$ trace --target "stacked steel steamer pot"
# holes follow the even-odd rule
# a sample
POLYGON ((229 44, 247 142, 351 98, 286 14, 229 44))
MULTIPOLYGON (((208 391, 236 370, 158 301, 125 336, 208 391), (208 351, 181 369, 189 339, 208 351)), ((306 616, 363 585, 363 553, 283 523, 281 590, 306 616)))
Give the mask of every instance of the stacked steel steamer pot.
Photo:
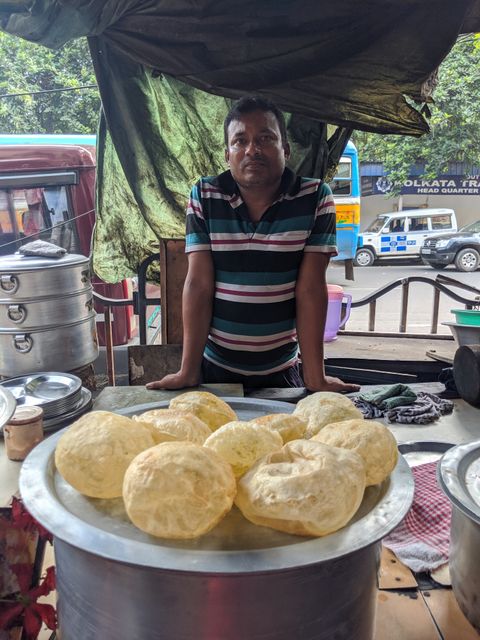
POLYGON ((60 258, 29 257, 15 254, 0 258, 0 376, 9 377, 40 371, 70 371, 92 363, 98 355, 93 297, 88 258, 82 255, 68 254, 60 258))

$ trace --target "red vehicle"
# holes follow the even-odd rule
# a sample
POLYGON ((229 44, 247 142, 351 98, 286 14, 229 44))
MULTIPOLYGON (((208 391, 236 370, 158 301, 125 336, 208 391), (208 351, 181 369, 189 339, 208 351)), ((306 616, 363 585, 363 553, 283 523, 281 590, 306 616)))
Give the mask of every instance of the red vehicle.
MULTIPOLYGON (((0 255, 13 254, 21 244, 39 238, 61 246, 71 253, 90 254, 91 239, 95 220, 95 136, 17 135, 0 135, 0 255)), ((133 336, 136 319, 130 307, 116 307, 114 311, 113 336, 115 345, 127 343, 133 336)), ((109 298, 131 298, 130 282, 126 280, 117 284, 108 284, 95 276, 92 281, 95 291, 109 298)), ((97 324, 100 344, 104 344, 104 327, 100 315, 97 324)))

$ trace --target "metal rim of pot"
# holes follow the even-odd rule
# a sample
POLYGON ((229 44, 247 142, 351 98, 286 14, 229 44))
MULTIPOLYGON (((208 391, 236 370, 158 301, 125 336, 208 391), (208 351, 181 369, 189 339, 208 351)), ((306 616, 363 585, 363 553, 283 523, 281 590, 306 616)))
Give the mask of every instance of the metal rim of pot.
POLYGON ((7 389, 1 386, 0 387, 0 430, 9 420, 15 412, 17 403, 15 398, 13 394, 7 389))
POLYGON ((58 258, 27 256, 26 256, 17 253, 0 257, 0 273, 5 272, 21 273, 25 272, 36 271, 40 269, 52 269, 78 266, 84 264, 89 264, 90 258, 81 254, 66 254, 58 258))
POLYGON ((447 451, 437 465, 437 475, 440 486, 455 507, 459 509, 462 513, 478 524, 480 524, 480 486, 475 491, 475 497, 471 492, 470 487, 474 488, 474 484, 471 480, 475 474, 480 473, 480 439, 469 443, 458 445, 447 451))
MULTIPOLYGON (((54 457, 55 447, 64 429, 38 445, 27 458, 22 467, 20 478, 20 491, 27 507, 34 517, 58 538, 74 546, 98 556, 123 563, 167 570, 229 574, 276 571, 311 565, 345 556, 373 544, 385 536, 401 522, 411 505, 413 499, 414 485, 411 470, 402 455, 390 477, 384 493, 372 509, 366 514, 337 532, 321 538, 302 538, 298 542, 267 548, 258 548, 230 551, 169 546, 162 546, 162 541, 137 531, 135 539, 129 539, 106 530, 102 517, 98 516, 99 527, 85 521, 67 509, 57 496, 57 483, 61 480, 55 470, 54 457)), ((243 408, 263 410, 268 405, 267 413, 275 412, 292 413, 294 406, 283 402, 223 397, 238 413, 243 408)), ((131 414, 148 409, 167 406, 169 402, 158 402, 145 405, 140 405, 123 410, 123 414, 131 414)))

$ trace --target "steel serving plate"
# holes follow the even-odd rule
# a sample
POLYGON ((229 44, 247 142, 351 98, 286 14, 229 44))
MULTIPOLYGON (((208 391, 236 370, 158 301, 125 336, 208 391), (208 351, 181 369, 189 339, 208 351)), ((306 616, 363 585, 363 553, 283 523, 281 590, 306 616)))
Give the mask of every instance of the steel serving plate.
POLYGON ((398 448, 408 463, 411 467, 431 462, 438 461, 446 451, 455 446, 453 443, 449 443, 438 441, 410 441, 399 444, 398 448))
POLYGON ((1 383, 3 387, 9 389, 16 399, 19 404, 34 405, 43 406, 63 400, 80 391, 82 384, 80 378, 71 374, 59 372, 39 372, 6 380, 1 383))
POLYGON ((8 422, 14 413, 16 409, 17 402, 13 394, 9 390, 4 388, 0 386, 0 432, 4 431, 3 430, 3 426, 8 423, 8 422))
POLYGON ((12 393, 20 406, 38 406, 42 408, 44 413, 44 419, 54 417, 69 412, 78 405, 81 398, 82 383, 81 379, 72 374, 56 372, 39 372, 8 379, 0 384, 12 393))
POLYGON ((80 391, 80 396, 76 404, 60 414, 43 420, 43 426, 44 432, 50 432, 65 427, 70 424, 84 413, 92 407, 92 394, 89 389, 82 387, 80 391))
MULTIPOLYGON (((68 409, 63 411, 58 415, 43 418, 43 429, 44 433, 58 430, 66 427, 88 410, 91 409, 92 403, 92 394, 89 389, 83 387, 81 388, 79 398, 73 406, 68 409)), ((0 437, 3 437, 3 426, 0 418, 0 437)), ((0 398, 2 393, 4 390, 0 386, 0 398)), ((11 394, 7 391, 6 393, 11 394)))
POLYGON ((451 449, 443 456, 438 467, 438 477, 440 485, 451 501, 454 506, 476 523, 480 525, 480 440, 460 445, 451 449))
MULTIPOLYGON (((368 487, 361 505, 351 522, 338 532, 319 538, 305 538, 250 524, 235 507, 214 530, 198 539, 187 541, 166 540, 150 536, 137 529, 127 518, 122 499, 107 500, 91 499, 80 494, 64 481, 55 468, 54 451, 63 430, 39 444, 28 456, 21 469, 20 488, 25 505, 36 519, 59 539, 86 552, 111 560, 132 565, 177 571, 231 574, 273 571, 311 565, 339 558, 369 546, 381 539, 400 523, 412 503, 414 486, 411 470, 402 455, 390 477, 380 485, 368 487)), ((249 420, 257 416, 272 413, 292 413, 294 406, 284 402, 226 397, 225 401, 235 410, 240 419, 249 420)), ((167 401, 134 406, 118 412, 130 416, 150 409, 167 407, 167 401)))

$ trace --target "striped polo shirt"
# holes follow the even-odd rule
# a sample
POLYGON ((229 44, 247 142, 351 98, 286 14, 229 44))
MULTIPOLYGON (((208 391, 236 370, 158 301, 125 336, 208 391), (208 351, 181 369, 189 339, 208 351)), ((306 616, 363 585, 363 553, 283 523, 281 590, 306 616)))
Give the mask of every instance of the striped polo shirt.
POLYGON ((215 177, 204 177, 193 187, 187 210, 186 227, 186 252, 211 251, 215 273, 215 287, 212 320, 204 355, 206 359, 223 368, 244 375, 264 375, 284 370, 297 362, 298 354, 295 319, 295 289, 298 272, 304 252, 319 252, 336 255, 335 237, 336 223, 334 201, 329 185, 317 179, 298 177, 286 168, 281 180, 281 195, 266 211, 258 223, 251 221, 237 186, 229 170, 215 177))

